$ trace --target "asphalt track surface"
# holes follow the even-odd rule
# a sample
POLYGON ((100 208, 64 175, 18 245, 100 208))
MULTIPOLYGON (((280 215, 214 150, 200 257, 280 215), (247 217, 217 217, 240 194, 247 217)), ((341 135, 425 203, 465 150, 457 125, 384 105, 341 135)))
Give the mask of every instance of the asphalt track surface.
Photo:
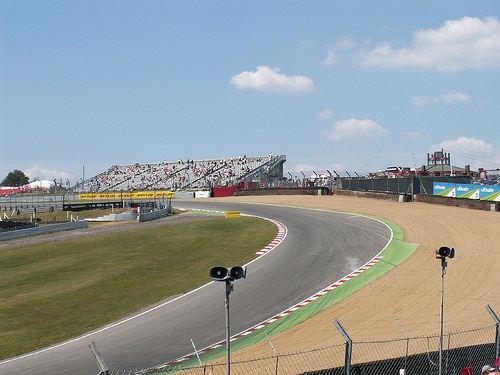
MULTIPOLYGON (((256 325, 300 302, 344 277, 369 261, 384 249, 392 237, 391 229, 380 221, 357 215, 327 211, 280 206, 198 200, 173 200, 174 207, 223 211, 239 211, 243 214, 255 215, 280 222, 286 227, 287 233, 282 243, 265 255, 257 258, 248 264, 247 278, 235 281, 234 290, 230 296, 231 335, 236 334, 256 325)), ((145 311, 85 335, 39 351, 0 362, 0 374, 38 375, 51 374, 91 375, 100 372, 89 347, 93 340, 111 372, 131 371, 151 368, 164 364, 193 352, 192 340, 199 350, 225 339, 225 282, 211 282, 187 294, 161 303, 145 311)), ((227 267, 237 265, 221 265, 227 267)))

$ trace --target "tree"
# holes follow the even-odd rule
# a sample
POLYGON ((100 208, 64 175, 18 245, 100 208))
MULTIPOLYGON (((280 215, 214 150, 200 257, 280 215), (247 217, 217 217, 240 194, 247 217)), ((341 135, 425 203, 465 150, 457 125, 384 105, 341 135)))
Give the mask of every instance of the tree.
POLYGON ((21 171, 16 169, 12 172, 10 172, 0 185, 0 186, 11 187, 16 187, 25 185, 29 183, 29 178, 21 171))

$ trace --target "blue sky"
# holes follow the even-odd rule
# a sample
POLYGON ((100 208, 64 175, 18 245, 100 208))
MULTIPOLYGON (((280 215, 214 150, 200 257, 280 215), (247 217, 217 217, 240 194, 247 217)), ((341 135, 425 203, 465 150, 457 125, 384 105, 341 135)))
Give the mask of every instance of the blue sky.
POLYGON ((0 0, 0 180, 16 168, 25 172, 31 178, 68 180, 73 184, 81 178, 93 176, 113 165, 194 159, 217 159, 242 155, 263 156, 270 154, 286 154, 285 176, 326 172, 365 174, 393 166, 419 167, 426 163, 427 153, 443 149, 451 153, 453 165, 500 169, 500 135, 498 131, 500 108, 500 4, 496 1, 279 1, 46 1, 0 0))

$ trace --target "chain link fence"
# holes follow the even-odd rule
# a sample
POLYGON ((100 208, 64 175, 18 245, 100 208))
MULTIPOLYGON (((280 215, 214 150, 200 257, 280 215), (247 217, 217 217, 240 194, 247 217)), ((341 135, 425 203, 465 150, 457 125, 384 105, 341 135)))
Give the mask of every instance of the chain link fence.
MULTIPOLYGON (((230 372, 235 375, 346 375, 379 375, 383 374, 434 375, 439 374, 439 350, 441 338, 439 335, 370 342, 348 342, 295 353, 279 354, 272 356, 230 363, 230 372)), ((450 332, 443 336, 442 367, 442 375, 460 375, 463 368, 472 368, 473 374, 480 374, 483 365, 492 364, 498 355, 498 330, 496 325, 452 333, 450 332)), ((227 374, 227 364, 222 360, 200 365, 182 365, 166 366, 137 373, 143 374, 218 375, 227 374)))
POLYGON ((372 191, 381 192, 387 192, 397 194, 410 194, 408 195, 418 194, 433 195, 433 182, 446 182, 462 184, 470 184, 473 182, 471 176, 439 176, 403 177, 395 176, 397 177, 373 178, 358 177, 348 178, 343 178, 338 182, 338 186, 346 190, 372 191))

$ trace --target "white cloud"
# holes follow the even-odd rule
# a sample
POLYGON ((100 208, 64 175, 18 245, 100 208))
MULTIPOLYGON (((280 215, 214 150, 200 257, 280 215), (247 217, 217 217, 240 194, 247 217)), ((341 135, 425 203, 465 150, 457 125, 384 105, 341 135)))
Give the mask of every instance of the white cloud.
POLYGON ((343 36, 339 38, 335 44, 329 48, 327 56, 321 63, 322 65, 327 66, 332 66, 337 64, 343 61, 338 52, 344 50, 352 49, 356 44, 351 36, 343 36))
POLYGON ((311 79, 305 76, 288 76, 280 72, 279 69, 272 69, 266 66, 258 66, 256 71, 245 71, 231 78, 230 83, 241 89, 251 89, 265 91, 311 91, 315 88, 314 83, 311 79))
POLYGON ((30 181, 34 181, 35 179, 42 180, 51 180, 55 179, 58 183, 61 179, 64 184, 67 179, 71 179, 73 178, 69 173, 52 170, 37 166, 35 166, 25 170, 24 173, 28 178, 29 176, 30 181))
POLYGON ((347 35, 340 37, 335 44, 334 47, 337 50, 343 50, 352 49, 356 44, 352 36, 348 35, 347 35))
POLYGON ((322 135, 327 138, 333 140, 350 139, 379 137, 384 135, 388 132, 375 122, 369 119, 361 120, 352 118, 336 122, 332 131, 323 131, 322 135))
POLYGON ((322 65, 327 66, 332 66, 340 62, 340 59, 339 59, 334 51, 329 51, 326 58, 321 62, 322 65))
POLYGON ((423 97, 414 97, 412 100, 412 104, 416 106, 422 106, 426 105, 429 101, 433 101, 429 98, 423 97))
POLYGON ((443 94, 439 95, 439 99, 443 101, 448 103, 455 102, 459 102, 468 101, 470 100, 470 96, 466 94, 461 93, 449 92, 451 93, 443 94))
POLYGON ((411 139, 416 139, 420 138, 421 135, 417 132, 415 131, 411 131, 406 134, 406 138, 411 139))
POLYGON ((433 145, 429 150, 430 153, 442 149, 446 152, 450 152, 452 161, 455 164, 471 165, 472 170, 481 167, 487 169, 492 167, 497 168, 500 163, 500 156, 492 144, 490 144, 480 139, 468 137, 459 137, 458 139, 452 140, 446 140, 436 145, 433 145))
POLYGON ((419 66, 448 71, 457 71, 468 68, 495 67, 500 67, 500 22, 496 18, 488 17, 483 20, 472 17, 465 17, 459 20, 450 20, 445 22, 443 26, 437 29, 420 30, 413 34, 413 44, 409 48, 393 49, 390 43, 382 43, 372 50, 360 54, 362 65, 387 67, 419 66))
POLYGON ((318 117, 322 119, 328 119, 332 117, 333 113, 331 110, 327 109, 324 110, 318 113, 318 117))
POLYGON ((471 100, 471 97, 467 94, 462 93, 458 92, 449 92, 445 94, 441 94, 436 97, 414 97, 412 100, 413 105, 418 106, 423 106, 429 103, 436 103, 441 102, 450 103, 459 102, 463 102, 471 100))

